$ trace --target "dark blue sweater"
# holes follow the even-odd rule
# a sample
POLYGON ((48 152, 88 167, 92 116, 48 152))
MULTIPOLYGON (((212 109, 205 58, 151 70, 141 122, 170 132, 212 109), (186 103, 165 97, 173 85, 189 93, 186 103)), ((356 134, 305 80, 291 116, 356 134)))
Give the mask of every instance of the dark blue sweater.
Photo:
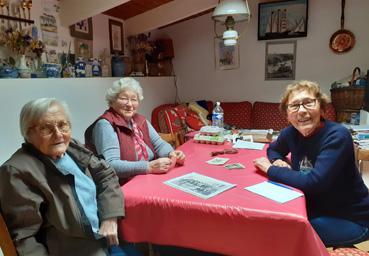
POLYGON ((357 221, 364 220, 369 221, 369 200, 368 189, 365 185, 360 175, 356 166, 353 143, 350 132, 342 125, 328 121, 324 121, 324 127, 315 134, 308 137, 304 137, 292 126, 283 129, 277 140, 269 145, 267 152, 269 160, 281 159, 285 159, 290 152, 291 168, 273 166, 268 169, 268 176, 270 180, 281 182, 299 189, 305 193, 309 218, 320 216, 334 216, 357 221))

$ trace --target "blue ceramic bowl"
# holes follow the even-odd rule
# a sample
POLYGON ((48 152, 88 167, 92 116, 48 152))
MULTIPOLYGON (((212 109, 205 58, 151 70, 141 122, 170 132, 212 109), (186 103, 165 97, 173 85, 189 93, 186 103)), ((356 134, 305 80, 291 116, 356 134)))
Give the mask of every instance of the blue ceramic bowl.
POLYGON ((43 68, 46 74, 46 77, 51 78, 60 78, 61 70, 61 66, 60 64, 50 63, 44 63, 43 66, 43 68))
POLYGON ((13 68, 9 66, 4 66, 0 68, 0 78, 18 78, 19 75, 17 69, 13 68))

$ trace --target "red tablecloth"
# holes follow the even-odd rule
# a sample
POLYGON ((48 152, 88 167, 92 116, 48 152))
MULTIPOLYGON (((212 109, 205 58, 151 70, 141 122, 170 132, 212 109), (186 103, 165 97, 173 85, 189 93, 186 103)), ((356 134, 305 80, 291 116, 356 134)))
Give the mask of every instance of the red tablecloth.
POLYGON ((228 255, 287 256, 308 256, 329 255, 320 239, 307 220, 305 204, 305 198, 301 197, 282 204, 245 190, 246 186, 254 185, 267 179, 261 172, 256 170, 252 163, 253 159, 265 155, 265 151, 251 150, 242 149, 236 154, 219 155, 230 159, 227 163, 239 162, 245 165, 246 169, 234 170, 228 170, 221 166, 216 166, 205 163, 212 158, 209 152, 231 147, 227 145, 212 145, 196 144, 191 140, 180 147, 186 154, 185 166, 177 167, 165 175, 138 175, 122 187, 125 198, 126 218, 118 225, 124 239, 131 242, 148 242, 158 244, 180 246, 228 255), (238 185, 235 187, 209 199, 202 199, 171 187, 162 182, 185 174, 190 172, 194 172, 238 185))

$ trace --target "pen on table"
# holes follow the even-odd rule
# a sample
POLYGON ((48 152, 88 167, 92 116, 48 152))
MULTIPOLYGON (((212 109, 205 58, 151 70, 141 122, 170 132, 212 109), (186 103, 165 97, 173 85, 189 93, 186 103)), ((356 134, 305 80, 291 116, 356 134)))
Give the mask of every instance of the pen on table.
POLYGON ((292 190, 293 190, 293 189, 287 186, 280 183, 268 180, 269 183, 282 187, 292 190))

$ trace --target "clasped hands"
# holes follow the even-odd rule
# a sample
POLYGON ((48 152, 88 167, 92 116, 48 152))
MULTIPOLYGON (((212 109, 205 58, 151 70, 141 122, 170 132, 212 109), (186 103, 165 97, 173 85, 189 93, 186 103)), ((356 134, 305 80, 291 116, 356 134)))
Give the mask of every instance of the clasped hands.
POLYGON ((284 161, 280 159, 275 160, 272 164, 267 157, 261 157, 253 160, 253 164, 259 169, 264 172, 267 173, 268 170, 270 166, 274 165, 275 166, 283 167, 287 167, 291 169, 291 168, 290 164, 285 161, 284 161))
POLYGON ((166 157, 159 158, 149 162, 149 167, 148 172, 151 173, 157 173, 155 174, 165 173, 172 169, 176 164, 181 165, 183 165, 185 160, 185 155, 182 151, 178 150, 174 150, 166 157))

